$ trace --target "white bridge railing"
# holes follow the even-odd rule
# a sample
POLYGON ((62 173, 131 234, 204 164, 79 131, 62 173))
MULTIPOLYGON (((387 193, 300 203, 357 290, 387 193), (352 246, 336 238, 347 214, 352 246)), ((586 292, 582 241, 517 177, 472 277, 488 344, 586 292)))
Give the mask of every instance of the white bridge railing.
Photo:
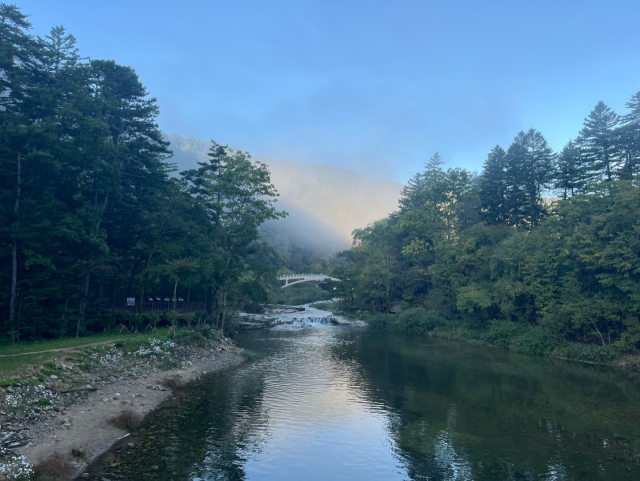
POLYGON ((278 277, 278 280, 285 281, 285 285, 281 288, 285 288, 291 285, 300 283, 305 282, 313 281, 318 282, 329 280, 337 282, 341 282, 340 280, 327 275, 321 274, 291 274, 289 275, 283 275, 278 277))

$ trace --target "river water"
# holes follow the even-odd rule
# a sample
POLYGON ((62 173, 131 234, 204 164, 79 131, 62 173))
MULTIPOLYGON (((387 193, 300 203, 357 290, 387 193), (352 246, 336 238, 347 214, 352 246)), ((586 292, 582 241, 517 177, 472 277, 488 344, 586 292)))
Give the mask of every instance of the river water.
POLYGON ((610 368, 515 355, 488 347, 363 330, 325 326, 295 331, 260 331, 239 335, 238 343, 258 355, 256 360, 225 372, 208 375, 188 385, 145 420, 140 435, 125 439, 90 469, 105 479, 238 480, 593 480, 640 480, 640 377, 610 368))

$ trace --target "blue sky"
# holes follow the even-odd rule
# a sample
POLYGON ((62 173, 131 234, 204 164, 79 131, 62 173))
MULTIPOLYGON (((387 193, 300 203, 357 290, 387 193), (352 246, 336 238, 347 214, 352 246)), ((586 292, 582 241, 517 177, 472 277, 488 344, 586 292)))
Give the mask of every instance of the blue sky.
POLYGON ((216 1, 26 0, 17 2, 34 24, 34 33, 44 35, 53 25, 62 25, 77 37, 82 54, 94 58, 108 58, 133 67, 161 106, 160 127, 165 131, 226 143, 265 158, 340 165, 375 177, 405 182, 436 151, 440 151, 447 165, 479 170, 489 150, 498 142, 506 148, 519 129, 538 128, 557 151, 578 132, 588 113, 600 99, 621 114, 630 96, 640 90, 640 2, 636 1, 372 1, 216 1))

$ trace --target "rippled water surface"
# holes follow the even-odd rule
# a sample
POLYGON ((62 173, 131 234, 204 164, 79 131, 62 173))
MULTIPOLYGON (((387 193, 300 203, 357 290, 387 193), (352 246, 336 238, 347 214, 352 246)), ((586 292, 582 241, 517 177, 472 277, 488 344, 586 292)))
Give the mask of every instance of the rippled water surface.
POLYGON ((92 467, 91 472, 109 479, 274 480, 482 480, 486 479, 515 480, 627 480, 640 479, 640 389, 638 376, 607 368, 512 355, 490 348, 352 329, 319 327, 297 332, 255 332, 241 336, 238 343, 257 354, 257 360, 225 372, 211 375, 188 385, 158 411, 146 418, 141 435, 126 439, 92 467))

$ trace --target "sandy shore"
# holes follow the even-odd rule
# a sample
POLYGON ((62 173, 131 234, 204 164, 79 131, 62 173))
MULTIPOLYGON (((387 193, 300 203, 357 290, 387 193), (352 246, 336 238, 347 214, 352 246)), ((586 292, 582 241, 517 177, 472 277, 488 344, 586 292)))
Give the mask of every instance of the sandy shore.
POLYGON ((219 370, 239 364, 246 360, 242 351, 226 339, 223 343, 204 348, 185 348, 179 353, 184 369, 161 370, 151 364, 128 365, 125 371, 103 372, 103 380, 93 381, 89 387, 97 390, 76 397, 65 405, 46 412, 34 422, 26 422, 17 429, 27 444, 13 449, 16 454, 24 454, 29 462, 33 465, 56 452, 72 460, 75 466, 75 476, 82 476, 85 467, 127 433, 110 424, 109 420, 125 411, 134 411, 144 416, 173 394, 162 385, 165 378, 178 376, 183 383, 196 379, 203 374, 219 370), (83 453, 82 457, 72 456, 72 449, 83 453))

